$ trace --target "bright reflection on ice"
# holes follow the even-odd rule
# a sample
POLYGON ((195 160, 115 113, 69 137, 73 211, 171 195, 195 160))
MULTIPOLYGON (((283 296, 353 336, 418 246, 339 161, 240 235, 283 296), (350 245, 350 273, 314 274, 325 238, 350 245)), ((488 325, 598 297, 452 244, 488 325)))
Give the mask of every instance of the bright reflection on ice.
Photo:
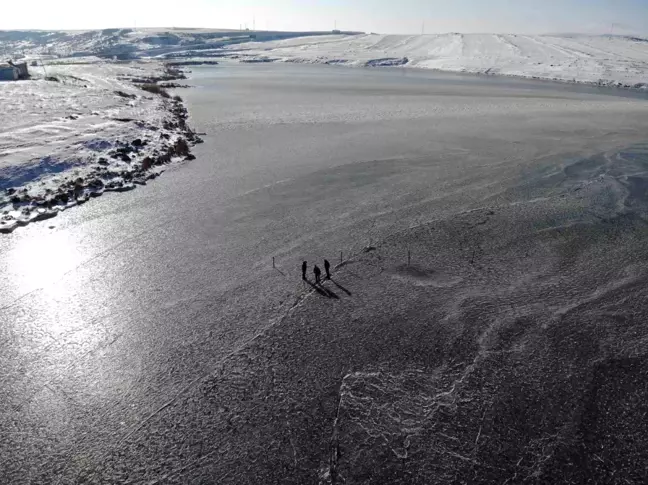
MULTIPOLYGON (((39 336, 36 340, 26 338, 30 345, 41 346, 55 352, 63 359, 91 350, 106 336, 102 327, 92 324, 93 312, 83 308, 87 303, 88 281, 78 273, 77 268, 90 258, 85 245, 79 245, 80 234, 62 229, 51 231, 43 227, 39 230, 27 231, 16 240, 14 245, 5 256, 7 281, 10 286, 8 292, 13 300, 19 299, 28 313, 29 326, 22 325, 13 330, 19 335, 25 334, 39 336)), ((57 357, 50 362, 60 362, 57 357)))
POLYGON ((65 293, 65 287, 55 284, 64 274, 79 265, 84 260, 83 255, 67 231, 58 231, 34 237, 27 237, 18 243, 11 253, 9 259, 9 273, 18 290, 21 295, 42 287, 44 292, 51 297, 59 296, 65 293))

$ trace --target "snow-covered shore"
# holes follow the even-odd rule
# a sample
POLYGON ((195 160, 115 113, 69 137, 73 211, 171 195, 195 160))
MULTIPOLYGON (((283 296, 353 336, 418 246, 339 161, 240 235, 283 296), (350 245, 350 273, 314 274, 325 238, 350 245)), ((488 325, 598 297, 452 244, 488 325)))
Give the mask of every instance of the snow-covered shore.
POLYGON ((0 104, 3 108, 3 122, 0 128, 0 232, 8 232, 31 221, 53 217, 59 212, 108 191, 127 191, 159 174, 164 164, 189 157, 189 145, 199 140, 184 123, 187 115, 180 99, 141 89, 148 82, 177 77, 179 73, 170 73, 160 62, 116 63, 87 59, 80 61, 31 68, 35 76, 32 80, 0 83, 0 104))
POLYGON ((549 36, 450 33, 435 35, 336 35, 297 38, 270 42, 252 42, 224 47, 224 50, 244 61, 274 61, 316 63, 361 66, 402 66, 460 72, 515 76, 648 89, 648 39, 624 36, 571 35, 549 36))

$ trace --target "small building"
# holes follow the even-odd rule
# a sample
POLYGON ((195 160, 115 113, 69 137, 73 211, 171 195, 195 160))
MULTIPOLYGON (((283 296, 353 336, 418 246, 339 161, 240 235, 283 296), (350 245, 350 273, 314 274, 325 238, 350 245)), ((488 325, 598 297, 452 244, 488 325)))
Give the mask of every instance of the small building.
POLYGON ((18 79, 18 70, 13 66, 9 64, 0 64, 0 81, 9 81, 18 79))
POLYGON ((19 63, 17 64, 10 61, 9 60, 9 64, 14 67, 17 71, 17 78, 22 80, 27 79, 29 79, 29 74, 28 67, 26 62, 19 63))
POLYGON ((0 64, 0 81, 9 81, 16 80, 29 79, 29 73, 28 68, 26 62, 16 64, 10 61, 5 64, 0 64))

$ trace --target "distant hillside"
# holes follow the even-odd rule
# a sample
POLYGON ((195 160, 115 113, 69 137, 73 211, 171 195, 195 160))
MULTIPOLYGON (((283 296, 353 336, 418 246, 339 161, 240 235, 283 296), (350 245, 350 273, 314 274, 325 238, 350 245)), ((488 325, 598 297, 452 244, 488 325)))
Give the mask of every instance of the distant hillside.
POLYGON ((240 31, 209 29, 105 29, 82 31, 39 31, 35 30, 15 31, 0 31, 0 54, 1 58, 21 56, 34 57, 51 56, 60 57, 95 56, 126 59, 143 57, 160 56, 186 51, 202 51, 221 48, 225 46, 250 41, 268 41, 329 34, 331 32, 290 32, 268 31, 240 31))
POLYGON ((371 67, 394 66, 496 75, 516 76, 629 87, 648 90, 648 39, 626 36, 569 34, 557 35, 477 34, 449 33, 426 35, 333 35, 286 39, 262 43, 250 42, 240 45, 225 46, 222 50, 246 62, 284 62, 315 63, 371 67))

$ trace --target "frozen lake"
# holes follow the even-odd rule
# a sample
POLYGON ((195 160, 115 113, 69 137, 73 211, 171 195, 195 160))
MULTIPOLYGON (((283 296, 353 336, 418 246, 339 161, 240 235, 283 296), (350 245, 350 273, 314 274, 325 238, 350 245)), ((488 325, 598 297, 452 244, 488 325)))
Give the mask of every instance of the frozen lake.
MULTIPOLYGON (((191 112, 190 124, 205 134, 205 143, 196 147, 197 160, 170 169, 156 181, 129 193, 105 196, 42 223, 32 224, 0 239, 0 428, 6 433, 0 444, 0 474, 12 483, 46 482, 60 476, 60 483, 75 483, 84 477, 107 482, 200 483, 313 483, 317 483, 328 460, 330 438, 339 386, 325 381, 305 399, 299 397, 300 371, 319 364, 342 376, 359 366, 349 351, 337 356, 335 339, 324 336, 319 350, 336 359, 325 364, 300 347, 290 347, 291 334, 271 345, 278 353, 255 353, 255 345, 284 324, 296 307, 303 321, 315 325, 328 311, 300 280, 300 263, 345 259, 415 226, 486 208, 513 207, 553 195, 554 185, 537 182, 587 157, 633 146, 646 140, 648 105, 644 95, 580 86, 391 69, 379 70, 318 66, 225 64, 218 67, 194 67, 189 81, 196 88, 179 92, 191 112), (262 355, 264 373, 283 366, 292 370, 276 391, 257 392, 254 374, 243 369, 262 355), (273 424, 261 434, 246 420, 257 413, 273 424), (227 386, 211 384, 219 375, 229 378, 227 386), (243 397, 226 402, 225 395, 243 397)), ((344 307, 348 318, 363 318, 362 305, 344 307)), ((436 287, 452 286, 454 275, 448 275, 436 287)), ((379 350, 362 358, 382 363, 379 350)), ((353 337, 362 350, 365 328, 353 337)), ((350 294, 361 291, 343 282, 350 294)), ((282 376, 266 376, 272 384, 282 376)))

